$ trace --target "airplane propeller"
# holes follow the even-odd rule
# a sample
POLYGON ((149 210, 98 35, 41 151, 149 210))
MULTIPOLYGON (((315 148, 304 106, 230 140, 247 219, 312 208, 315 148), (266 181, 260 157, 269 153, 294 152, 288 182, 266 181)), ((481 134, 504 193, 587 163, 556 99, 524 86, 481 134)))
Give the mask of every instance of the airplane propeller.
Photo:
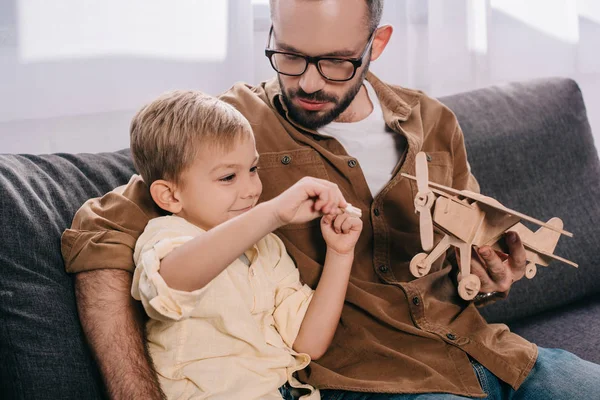
POLYGON ((432 216, 431 211, 435 198, 434 194, 429 187, 427 157, 424 152, 419 152, 416 157, 416 176, 418 192, 415 198, 414 204, 416 211, 420 216, 420 230, 422 249, 428 253, 433 247, 434 241, 432 216))

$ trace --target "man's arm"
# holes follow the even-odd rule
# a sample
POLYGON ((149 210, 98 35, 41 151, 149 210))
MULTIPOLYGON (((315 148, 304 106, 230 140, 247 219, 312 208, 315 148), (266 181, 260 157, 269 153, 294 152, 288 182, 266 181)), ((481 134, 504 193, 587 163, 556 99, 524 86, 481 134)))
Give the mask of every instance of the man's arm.
POLYGON ((100 269, 75 274, 75 291, 80 320, 88 342, 101 371, 108 394, 110 399, 164 399, 165 397, 161 390, 146 347, 144 338, 143 311, 138 303, 130 295, 132 276, 129 271, 113 269, 100 269))
MULTIPOLYGON (((479 277, 481 283, 480 294, 475 299, 475 305, 482 306, 494 302, 499 299, 507 297, 509 291, 513 283, 521 279, 525 275, 526 261, 526 252, 517 232, 509 232, 505 236, 509 254, 505 256, 496 252, 489 246, 482 246, 477 250, 479 257, 471 257, 471 273, 479 277)), ((453 138, 454 170, 453 187, 461 190, 465 189, 479 192, 479 184, 470 172, 464 141, 464 137, 460 127, 457 123, 453 138)))

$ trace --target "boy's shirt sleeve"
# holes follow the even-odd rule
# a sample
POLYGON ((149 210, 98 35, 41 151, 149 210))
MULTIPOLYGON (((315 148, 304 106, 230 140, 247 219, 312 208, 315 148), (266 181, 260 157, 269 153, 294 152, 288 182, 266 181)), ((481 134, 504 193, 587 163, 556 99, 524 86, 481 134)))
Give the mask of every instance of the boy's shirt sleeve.
POLYGON ((292 347, 295 341, 313 296, 313 290, 307 285, 302 283, 300 279, 299 272, 295 264, 287 252, 283 243, 277 236, 271 234, 267 236, 268 241, 269 251, 276 255, 278 259, 273 268, 273 276, 276 282, 275 297, 275 309, 273 314, 276 328, 287 346, 292 347))
POLYGON ((133 278, 131 293, 134 298, 141 301, 146 312, 150 318, 163 321, 171 320, 176 321, 188 318, 200 302, 210 283, 200 289, 191 292, 181 291, 169 287, 160 274, 160 262, 165 256, 178 247, 203 232, 187 223, 172 223, 175 217, 163 217, 152 220, 136 243, 134 258, 136 267, 133 278))

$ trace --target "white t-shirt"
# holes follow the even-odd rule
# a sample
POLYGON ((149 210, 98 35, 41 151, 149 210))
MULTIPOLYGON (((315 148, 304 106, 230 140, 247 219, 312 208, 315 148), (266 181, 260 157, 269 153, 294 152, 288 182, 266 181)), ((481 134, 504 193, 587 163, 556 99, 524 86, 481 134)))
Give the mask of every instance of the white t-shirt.
POLYGON ((343 146, 348 154, 358 160, 373 197, 375 197, 392 178, 392 173, 405 149, 405 141, 400 139, 397 134, 386 127, 380 103, 372 86, 365 79, 364 84, 373 107, 372 113, 361 121, 348 123, 332 122, 318 129, 319 134, 337 139, 343 146))

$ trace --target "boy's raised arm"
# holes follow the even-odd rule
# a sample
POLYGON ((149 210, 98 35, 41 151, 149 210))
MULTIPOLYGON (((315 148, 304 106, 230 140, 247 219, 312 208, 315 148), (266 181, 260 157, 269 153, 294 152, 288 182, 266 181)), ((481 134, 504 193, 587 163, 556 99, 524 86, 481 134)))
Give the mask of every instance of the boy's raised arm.
POLYGON ((305 222, 318 217, 323 213, 342 212, 341 208, 347 204, 337 186, 327 181, 315 178, 305 177, 275 198, 259 204, 250 210, 215 227, 196 237, 170 252, 161 262, 160 274, 170 288, 183 291, 194 291, 204 287, 217 276, 241 254, 266 235, 284 225, 305 222))

